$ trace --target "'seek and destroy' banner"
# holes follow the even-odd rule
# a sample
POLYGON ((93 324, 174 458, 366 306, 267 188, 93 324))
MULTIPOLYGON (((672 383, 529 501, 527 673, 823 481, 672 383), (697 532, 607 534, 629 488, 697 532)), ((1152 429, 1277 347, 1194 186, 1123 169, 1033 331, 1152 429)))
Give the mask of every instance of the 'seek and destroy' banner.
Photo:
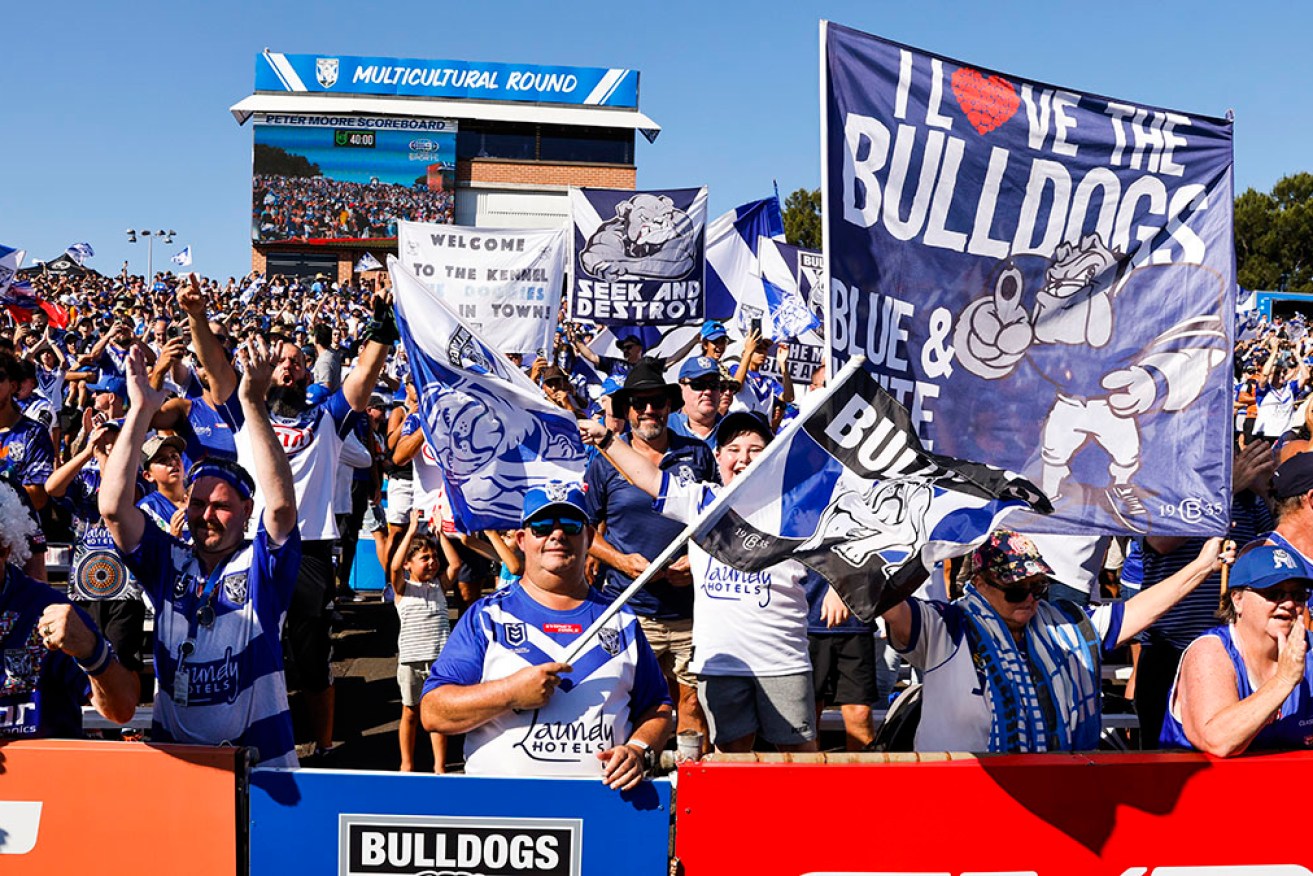
POLYGON ((399 221, 398 226, 398 251, 405 267, 442 298, 447 305, 500 352, 549 356, 558 313, 565 257, 566 230, 488 230, 429 223, 399 221))
POLYGON ((910 409, 924 440, 936 452, 1001 466, 1027 475, 1055 501, 1055 515, 1014 521, 1035 532, 1223 533, 1229 516, 1231 387, 1228 361, 1234 296, 1232 220, 1232 130, 1230 122, 1095 96, 1024 80, 914 50, 829 23, 822 23, 823 166, 829 296, 828 337, 834 368, 860 351, 884 385, 910 409))
POLYGON ((704 314, 704 263, 707 190, 703 188, 635 192, 627 190, 571 188, 569 194, 574 235, 570 319, 605 325, 677 325, 701 322, 704 314))

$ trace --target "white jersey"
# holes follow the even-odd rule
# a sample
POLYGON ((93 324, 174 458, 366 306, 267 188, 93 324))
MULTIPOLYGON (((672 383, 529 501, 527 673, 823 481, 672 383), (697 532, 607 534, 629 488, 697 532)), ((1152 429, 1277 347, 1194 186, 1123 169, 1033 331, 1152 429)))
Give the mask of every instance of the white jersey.
MULTIPOLYGON (((806 567, 791 559, 759 572, 742 572, 716 559, 691 540, 687 546, 694 588, 693 658, 689 670, 700 675, 760 677, 790 675, 811 671, 807 631, 806 567)), ((714 498, 720 487, 701 482, 683 482, 665 472, 660 497, 652 505, 660 513, 685 523, 692 521, 714 498)))
MULTIPOLYGON (((342 392, 339 390, 320 405, 310 408, 297 418, 288 418, 271 415, 270 419, 275 433, 287 454, 293 477, 300 533, 304 541, 331 540, 338 538, 334 509, 335 481, 345 435, 349 433, 357 415, 350 408, 342 392)), ((243 419, 234 434, 239 463, 254 476, 254 459, 249 435, 243 419)), ((261 520, 265 503, 257 488, 251 522, 261 520)))
MULTIPOLYGON (((659 665, 630 610, 622 609, 603 629, 590 648, 572 662, 573 671, 563 677, 561 685, 543 708, 519 712, 508 710, 466 734, 466 773, 471 775, 574 776, 599 777, 601 765, 595 754, 628 742, 635 719, 659 703, 669 703, 669 693, 659 665)), ((433 667, 423 693, 448 684, 467 686, 505 678, 528 666, 562 660, 570 645, 608 606, 593 589, 580 607, 567 611, 550 610, 527 595, 518 583, 476 602, 460 620, 433 667)))

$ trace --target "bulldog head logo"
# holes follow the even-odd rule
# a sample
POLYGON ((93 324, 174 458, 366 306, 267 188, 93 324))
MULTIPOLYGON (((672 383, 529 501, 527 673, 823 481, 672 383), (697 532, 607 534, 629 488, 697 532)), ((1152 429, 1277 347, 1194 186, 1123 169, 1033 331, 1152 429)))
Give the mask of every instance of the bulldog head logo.
POLYGON ((338 79, 339 71, 339 59, 335 58, 318 58, 316 61, 316 77, 319 84, 324 88, 332 88, 338 79))

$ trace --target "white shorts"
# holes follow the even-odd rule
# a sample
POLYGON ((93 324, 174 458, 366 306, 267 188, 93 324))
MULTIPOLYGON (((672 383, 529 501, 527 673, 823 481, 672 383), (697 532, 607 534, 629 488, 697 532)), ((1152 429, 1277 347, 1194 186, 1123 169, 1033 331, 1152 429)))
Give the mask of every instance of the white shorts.
POLYGON ((386 519, 389 524, 395 526, 404 526, 408 525, 413 502, 414 490, 414 481, 410 479, 399 479, 389 478, 387 482, 387 498, 386 519))

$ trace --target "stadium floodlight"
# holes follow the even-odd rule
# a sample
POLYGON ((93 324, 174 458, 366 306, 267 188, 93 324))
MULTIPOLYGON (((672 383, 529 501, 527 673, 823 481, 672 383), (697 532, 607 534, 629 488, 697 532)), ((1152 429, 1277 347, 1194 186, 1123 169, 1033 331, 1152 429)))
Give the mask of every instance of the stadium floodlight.
POLYGON ((172 244, 176 231, 171 229, 167 232, 161 229, 154 231, 147 228, 137 230, 131 229, 126 230, 129 243, 138 243, 138 237, 144 238, 148 249, 146 278, 148 282, 152 280, 154 275, 153 268, 153 244, 156 237, 161 238, 163 243, 172 244))
POLYGON ((127 229, 126 233, 128 237, 128 243, 137 243, 137 234, 135 230, 131 229, 127 229))

